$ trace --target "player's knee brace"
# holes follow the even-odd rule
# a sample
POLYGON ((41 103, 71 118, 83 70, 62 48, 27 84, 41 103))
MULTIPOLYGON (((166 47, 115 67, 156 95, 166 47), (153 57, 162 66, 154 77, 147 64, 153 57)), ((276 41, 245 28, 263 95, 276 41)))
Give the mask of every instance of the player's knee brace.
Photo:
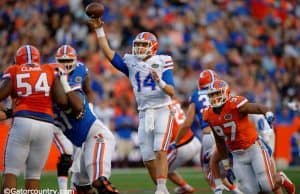
POLYGON ((72 159, 71 155, 67 154, 62 154, 59 159, 59 162, 57 164, 57 175, 60 176, 68 176, 68 172, 70 167, 71 167, 72 163, 72 159))
POLYGON ((96 194, 95 190, 93 189, 91 185, 82 185, 84 186, 75 185, 75 186, 77 193, 78 194, 96 194))

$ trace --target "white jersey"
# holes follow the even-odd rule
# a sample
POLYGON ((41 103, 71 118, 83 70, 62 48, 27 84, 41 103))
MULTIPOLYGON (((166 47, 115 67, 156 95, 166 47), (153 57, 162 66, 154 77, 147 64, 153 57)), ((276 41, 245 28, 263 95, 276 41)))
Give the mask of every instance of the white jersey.
POLYGON ((173 69, 173 62, 171 57, 166 55, 155 55, 145 61, 143 61, 131 54, 125 54, 123 59, 128 68, 129 74, 129 78, 132 85, 138 106, 138 110, 144 110, 150 108, 157 108, 162 107, 168 105, 172 103, 170 96, 165 93, 155 82, 152 77, 150 73, 151 69, 157 72, 160 78, 165 70, 173 69))
POLYGON ((273 133, 273 130, 265 118, 264 115, 258 114, 249 114, 249 116, 250 120, 254 123, 257 130, 260 136, 264 136, 263 134, 269 133, 273 133))
POLYGON ((264 142, 268 144, 272 151, 274 151, 275 143, 275 135, 274 131, 269 124, 265 118, 264 115, 258 114, 249 114, 249 117, 250 119, 255 125, 260 137, 264 140, 264 142))

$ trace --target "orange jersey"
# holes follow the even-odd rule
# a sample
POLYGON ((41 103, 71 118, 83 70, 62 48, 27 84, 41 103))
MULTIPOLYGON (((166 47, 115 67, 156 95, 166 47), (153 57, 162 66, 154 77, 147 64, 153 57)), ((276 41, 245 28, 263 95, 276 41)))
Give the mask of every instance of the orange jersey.
MULTIPOLYGON (((172 105, 170 105, 171 110, 174 115, 174 120, 172 130, 171 142, 174 141, 179 131, 180 127, 180 126, 184 121, 186 118, 186 117, 179 103, 175 101, 174 100, 172 105)), ((188 129, 188 130, 186 133, 177 143, 178 146, 185 144, 190 141, 193 137, 193 133, 191 129, 188 129)))
POLYGON ((241 149, 246 149, 256 141, 258 137, 258 134, 254 125, 248 118, 248 115, 243 115, 239 113, 238 109, 249 101, 246 98, 241 96, 236 96, 234 97, 230 97, 223 106, 221 112, 218 114, 214 112, 211 106, 207 108, 203 111, 203 117, 205 121, 207 121, 217 135, 222 136, 226 139, 225 140, 231 151, 241 149))
POLYGON ((53 115, 52 89, 54 84, 55 76, 55 72, 53 67, 49 64, 45 64, 40 66, 18 65, 14 65, 9 67, 4 73, 3 78, 8 78, 12 80, 13 85, 13 89, 12 96, 16 101, 14 112, 14 116, 22 116, 37 117, 41 118, 45 117, 46 120, 52 119, 53 115))

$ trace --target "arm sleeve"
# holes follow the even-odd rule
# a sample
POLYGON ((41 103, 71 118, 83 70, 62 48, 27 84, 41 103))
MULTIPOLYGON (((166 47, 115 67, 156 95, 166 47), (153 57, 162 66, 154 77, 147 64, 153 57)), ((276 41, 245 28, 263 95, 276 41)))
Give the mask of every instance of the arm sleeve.
POLYGON ((115 52, 114 56, 111 62, 114 67, 123 73, 128 77, 129 75, 129 71, 127 66, 123 59, 122 59, 120 55, 115 52))
POLYGON ((166 82, 168 84, 174 86, 172 87, 176 86, 174 84, 173 74, 171 69, 164 71, 162 75, 162 80, 166 82))

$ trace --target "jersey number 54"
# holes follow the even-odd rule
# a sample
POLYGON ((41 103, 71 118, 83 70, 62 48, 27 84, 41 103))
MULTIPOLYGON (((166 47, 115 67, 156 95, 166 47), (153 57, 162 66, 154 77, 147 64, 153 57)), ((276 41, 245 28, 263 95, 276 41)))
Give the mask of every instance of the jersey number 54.
POLYGON ((30 73, 18 74, 16 75, 17 87, 17 92, 18 96, 29 96, 35 92, 44 92, 45 96, 49 96, 50 90, 47 79, 47 74, 44 72, 40 74, 38 79, 37 79, 36 83, 32 83, 29 81, 31 76, 30 73), (25 88, 21 91, 19 90, 23 88, 25 88))

